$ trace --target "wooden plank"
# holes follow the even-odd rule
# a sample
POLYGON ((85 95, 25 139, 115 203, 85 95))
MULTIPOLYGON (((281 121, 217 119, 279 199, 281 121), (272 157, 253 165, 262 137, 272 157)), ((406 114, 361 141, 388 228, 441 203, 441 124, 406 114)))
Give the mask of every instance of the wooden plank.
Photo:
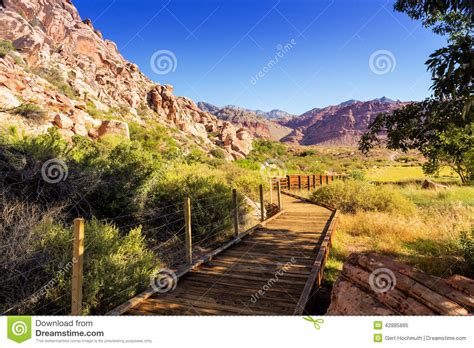
MULTIPOLYGON (((269 218, 265 221, 249 229, 245 232, 234 238, 220 247, 211 252, 195 262, 194 264, 183 269, 178 271, 176 275, 178 279, 195 268, 204 263, 210 260, 214 257, 232 246, 237 243, 244 238, 251 234, 256 230, 263 227, 268 223, 277 218, 286 212, 282 209, 281 211, 269 218)), ((110 311, 105 314, 108 315, 119 315, 124 313, 128 310, 133 307, 150 297, 156 291, 151 287, 149 287, 141 293, 110 311)))
MULTIPOLYGON (((312 270, 309 276, 294 313, 296 315, 301 315, 303 312, 315 284, 319 285, 321 281, 323 268, 327 253, 329 250, 329 245, 321 247, 313 264, 312 270)), ((334 211, 332 216, 331 221, 326 233, 330 235, 333 231, 337 218, 337 211, 334 211)))

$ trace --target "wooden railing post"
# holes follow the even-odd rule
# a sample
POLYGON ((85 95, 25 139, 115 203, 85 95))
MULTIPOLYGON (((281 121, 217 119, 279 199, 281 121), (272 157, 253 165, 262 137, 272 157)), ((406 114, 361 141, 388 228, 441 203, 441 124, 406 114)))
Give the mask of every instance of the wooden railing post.
POLYGON ((263 185, 261 185, 259 186, 260 194, 260 198, 261 216, 261 221, 264 221, 265 219, 265 213, 264 200, 264 196, 263 185))
POLYGON ((291 176, 287 175, 287 190, 291 191, 291 182, 290 177, 291 176))
POLYGON ((312 190, 311 189, 311 186, 310 177, 308 174, 307 179, 308 191, 312 190))
POLYGON ((323 177, 324 176, 320 175, 320 186, 323 186, 323 177))
POLYGON ((316 190, 316 176, 317 175, 313 174, 313 186, 316 190))
POLYGON ((280 183, 278 180, 277 185, 277 192, 278 206, 280 212, 282 207, 281 200, 281 190, 280 183))
POLYGON ((270 206, 273 202, 273 196, 272 198, 273 192, 273 179, 270 179, 270 193, 269 200, 270 206))
POLYGON ((185 228, 185 243, 186 263, 189 265, 193 264, 192 263, 192 241, 191 218, 191 205, 190 198, 186 197, 184 201, 184 206, 185 228))
POLYGON ((298 175, 298 187, 300 191, 302 189, 301 176, 302 175, 298 175))
POLYGON ((237 191, 235 188, 232 190, 233 206, 234 210, 233 214, 234 234, 236 236, 238 236, 239 232, 239 208, 237 196, 237 191))
POLYGON ((82 308, 83 286, 83 270, 84 248, 84 230, 85 220, 82 218, 75 218, 74 221, 74 235, 73 254, 72 277, 71 315, 82 315, 82 308))
POLYGON ((330 176, 326 175, 326 184, 329 185, 329 177, 330 176))

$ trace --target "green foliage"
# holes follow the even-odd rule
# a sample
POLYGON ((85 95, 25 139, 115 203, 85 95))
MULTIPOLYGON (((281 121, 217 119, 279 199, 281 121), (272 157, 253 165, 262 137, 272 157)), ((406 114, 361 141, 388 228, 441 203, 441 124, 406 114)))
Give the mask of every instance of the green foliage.
POLYGON ((139 142, 145 150, 152 152, 165 159, 169 160, 178 158, 182 152, 176 141, 169 134, 168 130, 163 126, 156 122, 148 121, 146 127, 133 122, 129 123, 130 134, 131 140, 139 142))
POLYGON ((26 104, 22 104, 14 109, 13 108, 13 113, 14 113, 21 116, 33 121, 41 121, 45 119, 47 115, 47 113, 39 106, 35 104, 25 103, 26 104))
MULTIPOLYGON (((149 206, 157 211, 154 215, 159 219, 158 225, 166 223, 168 229, 172 231, 178 231, 182 229, 183 225, 182 211, 185 197, 190 197, 191 201, 193 237, 197 243, 201 240, 211 241, 226 235, 232 225, 232 200, 230 187, 215 177, 209 176, 208 177, 192 175, 185 176, 170 176, 156 186, 150 199, 149 206), (170 219, 169 215, 177 211, 181 212, 176 216, 170 219), (162 220, 158 218, 161 215, 165 217, 162 220)), ((163 239, 163 237, 155 234, 162 231, 152 231, 152 235, 153 239, 163 239)), ((246 211, 242 208, 241 213, 246 211)))
POLYGON ((473 228, 470 233, 465 231, 461 233, 459 243, 461 251, 466 263, 467 263, 470 270, 474 273, 474 228, 473 228))
MULTIPOLYGON (((83 302, 84 314, 103 314, 114 307, 122 303, 148 285, 150 276, 159 265, 157 258, 152 252, 147 249, 145 240, 141 233, 141 228, 135 228, 124 234, 111 224, 92 219, 86 223, 86 256, 84 260, 84 279, 83 302)), ((44 282, 54 279, 57 284, 48 291, 46 295, 47 302, 56 300, 59 296, 66 296, 54 305, 60 308, 64 308, 61 313, 66 314, 70 306, 70 300, 72 257, 71 241, 73 237, 72 228, 67 228, 56 223, 48 222, 42 224, 35 229, 35 233, 41 235, 38 249, 44 252, 47 263, 44 268, 49 276, 45 277, 44 282)))
POLYGON ((214 157, 220 159, 225 159, 226 157, 223 150, 219 148, 215 148, 210 151, 210 154, 214 157))
POLYGON ((161 173, 161 164, 151 153, 144 151, 140 144, 136 142, 125 142, 118 145, 109 151, 103 149, 97 153, 98 157, 88 157, 88 163, 91 167, 84 167, 84 171, 91 171, 99 178, 93 188, 86 196, 89 201, 93 202, 93 208, 102 217, 112 218, 121 215, 127 215, 139 213, 147 197, 150 187, 154 181, 160 177, 161 173))
POLYGON ((349 172, 349 178, 350 178, 357 181, 365 181, 366 179, 365 173, 363 171, 359 170, 353 170, 349 172))
POLYGON ((253 145, 253 149, 248 158, 260 161, 264 161, 268 159, 274 159, 278 158, 282 156, 286 153, 286 146, 279 142, 259 139, 254 141, 253 145))
POLYGON ((74 98, 75 94, 73 90, 69 84, 65 80, 63 76, 59 70, 55 68, 38 67, 33 70, 35 74, 41 77, 53 85, 61 93, 70 98, 74 98))
POLYGON ((11 41, 7 40, 0 40, 0 58, 4 58, 5 56, 11 52, 17 51, 16 50, 11 41))
POLYGON ((321 187, 311 193, 311 198, 314 202, 326 204, 347 213, 355 213, 361 211, 396 212, 403 214, 413 212, 414 208, 414 204, 406 198, 396 189, 388 185, 380 186, 373 185, 365 182, 352 180, 336 181, 330 185, 321 187))
POLYGON ((414 19, 421 20, 424 26, 432 28, 435 33, 448 35, 448 45, 435 51, 425 63, 432 75, 433 96, 425 101, 410 104, 390 115, 380 113, 369 127, 369 131, 361 138, 360 149, 366 153, 381 142, 380 131, 387 130, 388 148, 404 150, 417 149, 429 160, 425 167, 426 173, 434 173, 444 164, 451 166, 459 175, 464 184, 472 180, 474 169, 472 163, 474 139, 473 130, 474 119, 472 89, 472 50, 473 42, 472 31, 474 27, 472 20, 472 8, 467 0, 422 1, 398 0, 394 7, 398 11, 405 12, 414 19))

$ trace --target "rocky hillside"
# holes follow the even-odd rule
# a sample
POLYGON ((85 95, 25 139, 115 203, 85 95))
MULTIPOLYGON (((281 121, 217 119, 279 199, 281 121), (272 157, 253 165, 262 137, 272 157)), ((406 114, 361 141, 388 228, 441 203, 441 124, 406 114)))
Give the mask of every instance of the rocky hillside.
POLYGON ((324 145, 351 146, 356 144, 362 134, 366 131, 368 126, 380 112, 390 112, 407 104, 384 97, 365 102, 354 100, 350 100, 337 105, 313 109, 297 117, 281 120, 279 123, 294 130, 281 141, 295 144, 308 145, 324 145))
POLYGON ((104 39, 100 31, 94 28, 90 20, 83 20, 70 0, 0 0, 0 125, 14 125, 31 133, 43 132, 50 127, 57 127, 66 138, 75 134, 95 138, 111 133, 118 133, 128 137, 128 122, 137 122, 146 128, 148 120, 154 120, 168 127, 178 129, 176 137, 184 142, 190 140, 208 152, 220 145, 228 159, 243 158, 251 149, 251 135, 245 130, 220 120, 210 113, 203 111, 190 99, 173 95, 173 86, 156 84, 145 76, 136 65, 125 60, 119 52, 114 42, 104 39))
POLYGON ((238 127, 242 127, 248 130, 256 138, 268 139, 277 141, 280 140, 291 133, 293 130, 272 120, 287 117, 291 117, 291 115, 281 110, 273 110, 269 112, 259 111, 260 110, 255 111, 230 105, 220 108, 211 104, 203 102, 199 102, 198 105, 201 109, 209 112, 221 120, 230 122, 238 127))

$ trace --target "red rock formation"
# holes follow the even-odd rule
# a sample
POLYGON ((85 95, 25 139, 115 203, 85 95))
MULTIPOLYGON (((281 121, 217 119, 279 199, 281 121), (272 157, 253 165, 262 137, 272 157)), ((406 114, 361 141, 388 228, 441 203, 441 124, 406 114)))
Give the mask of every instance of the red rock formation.
MULTIPOLYGON (((223 123, 214 116, 199 109, 191 99, 174 96, 172 86, 157 85, 142 74, 136 65, 125 60, 121 55, 113 42, 102 38, 102 34, 95 28, 90 20, 82 21, 76 9, 69 0, 3 0, 4 8, 0 9, 0 39, 11 41, 19 53, 14 52, 0 59, 0 103, 13 105, 22 100, 31 101, 49 110, 54 108, 73 118, 79 114, 84 122, 74 121, 70 129, 63 129, 62 133, 68 136, 74 133, 83 135, 87 133, 93 137, 100 135, 99 127, 101 122, 83 114, 87 109, 86 103, 93 103, 98 110, 127 107, 130 111, 126 118, 143 124, 144 120, 139 115, 145 108, 150 117, 168 127, 177 128, 185 135, 190 135, 204 150, 212 150, 216 145, 207 132, 220 132, 225 128, 223 123), (73 100, 35 72, 40 68, 55 69, 76 96, 73 100), (26 67, 13 59, 14 55, 26 62, 26 67)), ((251 148, 251 138, 240 139, 234 134, 226 139, 230 144, 228 155, 229 159, 248 154, 251 148)), ((6 122, 11 119, 10 115, 0 114, 0 120, 6 122)), ((34 129, 44 129, 35 125, 34 129)))
POLYGON ((381 98, 366 102, 354 101, 350 103, 343 103, 335 106, 331 106, 321 109, 314 109, 307 112, 298 117, 291 118, 287 120, 280 121, 281 124, 294 129, 294 131, 281 140, 290 143, 297 143, 303 145, 314 145, 318 144, 333 145, 352 145, 356 144, 362 134, 366 132, 369 125, 379 113, 390 112, 407 104, 399 101, 391 101, 386 98, 381 98))

